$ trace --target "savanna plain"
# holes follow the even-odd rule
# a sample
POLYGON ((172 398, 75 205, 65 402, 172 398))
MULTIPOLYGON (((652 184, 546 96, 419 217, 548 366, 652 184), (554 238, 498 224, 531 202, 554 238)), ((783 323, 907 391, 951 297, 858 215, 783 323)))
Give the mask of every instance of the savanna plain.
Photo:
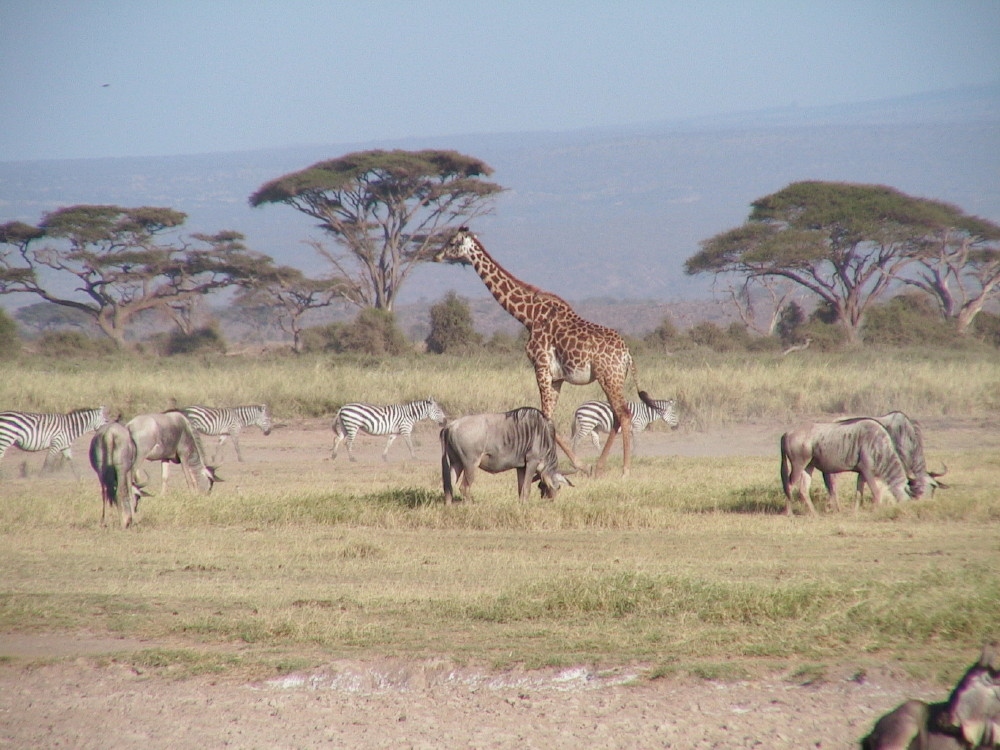
MULTIPOLYGON (((853 748, 878 717, 909 697, 941 701, 986 640, 1000 637, 1000 361, 993 352, 863 351, 845 353, 640 355, 639 384, 656 398, 677 398, 682 422, 673 432, 661 422, 639 436, 630 478, 622 479, 620 441, 606 472, 596 478, 577 473, 555 501, 517 501, 514 473, 477 476, 473 501, 443 505, 437 425, 422 421, 414 431, 415 458, 398 439, 382 462, 385 437, 360 436, 354 461, 331 457, 333 415, 344 402, 393 403, 434 396, 450 416, 538 405, 533 375, 524 358, 491 356, 372 359, 313 356, 82 359, 70 362, 30 358, 0 364, 0 408, 50 412, 103 404, 126 418, 179 406, 269 403, 277 425, 268 437, 252 427, 240 436, 245 461, 207 437, 204 446, 223 480, 208 496, 189 491, 176 467, 164 492, 154 465, 135 527, 101 526, 99 484, 86 459, 90 434, 75 442, 73 466, 39 476, 44 455, 10 450, 0 462, 0 747, 670 747, 853 748), (817 518, 798 504, 787 518, 778 472, 778 438, 791 425, 899 409, 922 422, 929 468, 948 471, 933 498, 853 512, 853 475, 840 480, 844 511, 828 510, 821 480, 813 481, 817 518)), ((596 385, 563 388, 556 425, 566 435, 575 406, 602 395, 596 385)), ((585 440, 579 451, 590 465, 597 454, 585 440)))

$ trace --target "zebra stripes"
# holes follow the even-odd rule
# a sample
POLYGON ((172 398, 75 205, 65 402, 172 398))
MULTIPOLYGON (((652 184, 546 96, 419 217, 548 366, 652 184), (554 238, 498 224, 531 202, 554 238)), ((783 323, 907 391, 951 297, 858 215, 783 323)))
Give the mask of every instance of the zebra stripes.
POLYGON ((105 407, 75 410, 65 414, 41 413, 32 413, 12 411, 0 412, 0 459, 9 447, 15 446, 25 451, 33 451, 49 450, 43 467, 50 467, 51 463, 60 453, 68 461, 72 462, 71 446, 74 441, 86 432, 98 429, 109 421, 105 407))
MULTIPOLYGON (((600 448, 598 433, 610 433, 614 425, 615 419, 614 413, 609 403, 602 401, 588 401, 577 408, 573 418, 572 449, 576 452, 578 440, 589 435, 595 447, 600 448)), ((679 425, 675 399, 666 400, 654 400, 657 409, 651 408, 641 401, 628 403, 629 410, 632 415, 632 428, 634 436, 643 431, 658 418, 663 419, 672 429, 679 425)))
POLYGON ((339 445, 346 439, 350 461, 355 461, 352 450, 353 442, 359 431, 374 435, 389 435, 388 442, 382 454, 383 460, 387 460, 387 454, 390 446, 398 435, 402 435, 409 449, 412 459, 415 455, 410 435, 416 422, 423 419, 428 419, 439 423, 445 421, 445 414, 433 398, 396 405, 380 406, 361 403, 350 403, 340 407, 333 424, 336 439, 333 451, 333 458, 337 457, 339 445))
POLYGON ((219 441, 216 447, 215 456, 217 456, 227 438, 231 438, 239 462, 243 462, 238 437, 243 428, 257 426, 262 430, 264 435, 269 435, 272 428, 272 421, 267 404, 219 408, 197 405, 179 409, 188 419, 195 430, 204 435, 219 436, 219 441))

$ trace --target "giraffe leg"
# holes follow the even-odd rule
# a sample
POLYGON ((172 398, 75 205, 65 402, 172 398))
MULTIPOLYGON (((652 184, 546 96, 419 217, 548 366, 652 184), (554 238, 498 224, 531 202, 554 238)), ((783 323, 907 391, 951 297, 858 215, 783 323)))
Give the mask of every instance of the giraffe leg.
POLYGON ((614 442, 617 432, 621 432, 623 447, 623 476, 626 477, 630 474, 632 434, 629 428, 632 418, 620 387, 616 396, 612 396, 613 387, 606 387, 602 383, 613 409, 621 429, 612 431, 598 460, 595 473, 603 471, 606 461, 614 442))
MULTIPOLYGON (((553 418, 561 389, 562 381, 552 381, 548 363, 536 363, 535 367, 536 377, 540 395, 541 411, 546 418, 554 421, 553 418)), ((557 444, 567 456, 575 468, 586 473, 590 473, 585 467, 581 466, 569 441, 562 437, 557 427, 555 434, 557 444)))

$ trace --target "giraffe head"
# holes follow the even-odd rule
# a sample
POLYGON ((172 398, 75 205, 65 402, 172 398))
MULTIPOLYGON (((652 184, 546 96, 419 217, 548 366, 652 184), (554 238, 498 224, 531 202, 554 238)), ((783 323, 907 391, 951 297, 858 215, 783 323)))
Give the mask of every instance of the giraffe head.
POLYGON ((434 262, 445 262, 467 264, 472 263, 472 256, 477 252, 478 242, 475 236, 466 226, 461 226, 434 256, 434 262))

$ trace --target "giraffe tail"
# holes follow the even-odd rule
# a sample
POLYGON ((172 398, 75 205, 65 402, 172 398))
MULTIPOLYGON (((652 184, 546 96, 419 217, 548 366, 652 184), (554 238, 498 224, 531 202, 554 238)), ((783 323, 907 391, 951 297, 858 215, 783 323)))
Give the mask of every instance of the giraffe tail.
POLYGON ((633 358, 631 359, 630 366, 630 375, 637 389, 638 395, 641 401, 648 407, 656 411, 658 408, 653 401, 647 392, 639 387, 637 369, 633 358))

